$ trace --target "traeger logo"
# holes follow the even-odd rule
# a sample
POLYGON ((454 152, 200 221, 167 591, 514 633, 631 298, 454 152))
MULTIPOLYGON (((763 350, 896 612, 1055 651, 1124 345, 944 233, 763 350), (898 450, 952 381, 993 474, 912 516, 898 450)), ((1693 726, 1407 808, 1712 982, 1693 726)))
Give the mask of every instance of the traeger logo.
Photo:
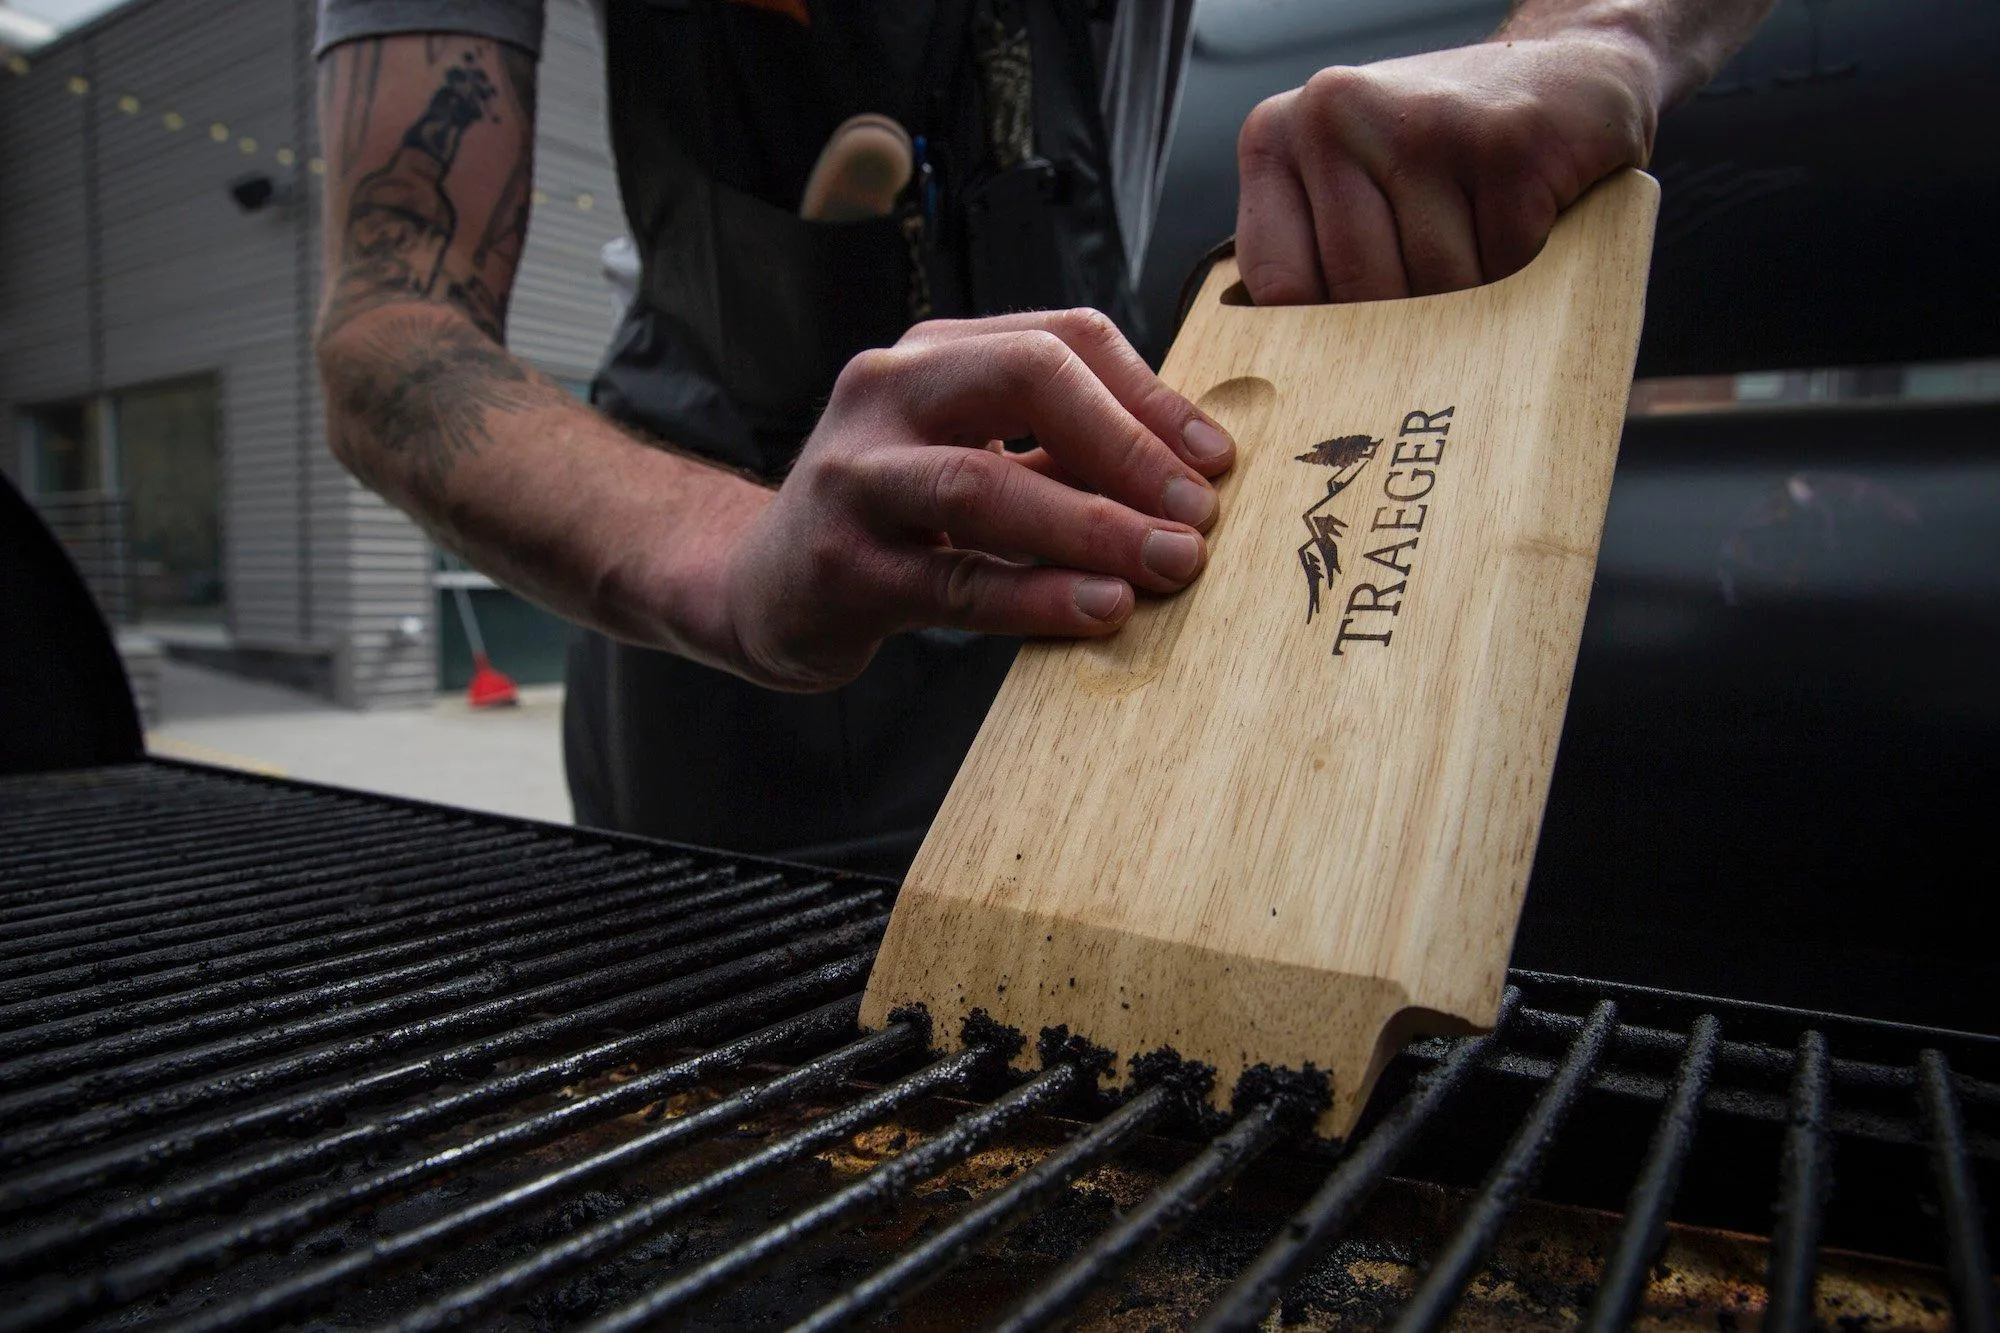
POLYGON ((1322 590, 1336 586, 1347 572, 1342 563, 1342 542, 1358 531, 1352 543, 1364 548, 1352 585, 1347 589, 1331 653, 1343 656, 1349 644, 1389 645, 1405 596, 1455 407, 1432 412, 1412 411, 1404 416, 1382 477, 1380 504, 1360 508, 1345 519, 1327 512, 1333 501, 1360 479, 1385 442, 1362 433, 1328 439, 1297 456, 1295 461, 1331 469, 1323 495, 1301 515, 1309 536, 1297 552, 1307 583, 1307 622, 1322 611, 1322 590), (1395 576, 1392 583, 1371 564, 1395 576))

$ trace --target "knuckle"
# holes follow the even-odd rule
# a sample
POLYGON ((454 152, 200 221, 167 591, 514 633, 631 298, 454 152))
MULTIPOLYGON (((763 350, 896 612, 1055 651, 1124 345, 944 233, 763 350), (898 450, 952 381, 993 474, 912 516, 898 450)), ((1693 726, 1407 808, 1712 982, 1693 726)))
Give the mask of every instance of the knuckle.
POLYGON ((1362 69, 1352 66, 1330 66, 1320 69, 1308 78, 1303 86, 1303 92, 1310 106, 1316 111, 1322 111, 1350 103, 1364 94, 1369 85, 1369 76, 1362 69))
POLYGON ((1513 105, 1484 116, 1476 131, 1477 150, 1472 160, 1485 166, 1497 176, 1511 176, 1541 159, 1551 151, 1548 134, 1527 106, 1513 105))
POLYGON ((803 458, 795 472, 815 490, 845 497, 864 493, 869 489, 874 470, 863 452, 837 441, 834 446, 814 450, 809 458, 803 458))
POLYGON ((1159 471, 1154 465, 1160 461, 1156 456, 1159 447, 1153 434, 1141 423, 1134 420, 1124 432, 1115 456, 1120 469, 1140 480, 1149 480, 1148 475, 1159 471))
POLYGON ((1010 353, 1006 361, 1017 388, 1032 395, 1044 391, 1065 369, 1074 356, 1069 346, 1056 334, 1045 329, 1030 329, 1009 336, 1008 348, 1010 353))
POLYGON ((1193 405, 1186 397, 1149 372, 1147 380, 1139 395, 1138 414, 1142 420, 1158 422, 1176 432, 1185 427, 1196 415, 1193 405))
POLYGON ((1383 275, 1366 257, 1353 251, 1344 250, 1323 261, 1323 279, 1330 298, 1337 301, 1355 300, 1378 289, 1383 275))
POLYGON ((916 323, 906 330, 896 345, 900 347, 922 347, 934 345, 959 335, 968 321, 945 319, 930 319, 916 323))
POLYGON ((875 348, 862 351, 850 359, 837 377, 834 392, 836 396, 871 393, 894 381, 906 368, 909 352, 890 348, 875 348))
POLYGON ((1128 540, 1126 510, 1106 497, 1092 495, 1086 498, 1079 516, 1077 531, 1084 550, 1095 553, 1099 563, 1107 567, 1128 564, 1131 544, 1128 540))
POLYGON ((984 584, 982 560, 974 553, 964 551, 940 562, 934 575, 933 600, 952 619, 969 619, 980 606, 984 584))
POLYGON ((1280 94, 1259 102, 1246 117, 1238 137, 1239 156, 1247 161, 1260 161, 1281 157, 1288 137, 1288 122, 1291 99, 1290 94, 1280 94))
POLYGON ((1102 311, 1092 307, 1078 307, 1057 312, 1052 321, 1053 328, 1065 336, 1065 341, 1072 345, 1082 345, 1109 349, 1123 343, 1123 336, 1114 321, 1102 311))
POLYGON ((1455 101, 1451 94, 1433 90, 1409 92, 1395 102, 1395 113, 1384 128, 1387 139, 1399 152, 1429 151, 1452 143, 1451 132, 1456 115, 1455 101))
POLYGON ((837 539, 828 528, 822 527, 800 543, 805 580, 808 587, 823 589, 835 587, 845 582, 854 568, 847 543, 837 539))
POLYGON ((948 530, 953 523, 962 523, 986 512, 996 499, 1001 482, 990 465, 994 460, 991 455, 979 450, 963 449, 948 449, 934 470, 931 481, 931 506, 948 530))
POLYGON ((1309 278, 1294 264, 1273 258, 1263 258, 1243 265, 1239 273, 1247 289, 1256 303, 1268 305, 1302 304, 1310 301, 1318 294, 1309 278))

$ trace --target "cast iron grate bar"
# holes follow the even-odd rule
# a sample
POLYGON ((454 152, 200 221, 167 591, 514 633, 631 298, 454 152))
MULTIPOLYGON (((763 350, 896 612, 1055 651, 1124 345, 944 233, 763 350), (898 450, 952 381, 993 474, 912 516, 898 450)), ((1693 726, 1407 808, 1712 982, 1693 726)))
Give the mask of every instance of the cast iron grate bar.
POLYGON ((1941 1051, 1931 1047, 1920 1052, 1918 1088, 1931 1134, 1932 1164, 1947 1245, 1947 1261, 1955 1313, 1961 1329, 1992 1330, 1996 1327, 1994 1288, 1979 1198, 1970 1170, 1970 1159, 1949 1063, 1941 1051))
POLYGON ((1825 1202, 1831 1188, 1826 1126, 1830 1071, 1826 1038, 1819 1031, 1807 1030, 1798 1041, 1798 1061, 1791 1091, 1791 1121, 1785 1130, 1780 1191, 1766 1282, 1768 1297, 1764 1327, 1777 1333, 1793 1333, 1813 1327, 1819 1234, 1825 1202))
MULTIPOLYGON (((31 1272, 34 1266, 142 1225, 190 1216, 203 1207, 218 1207, 251 1191, 388 1149, 412 1135, 454 1124, 521 1099, 606 1073, 623 1062, 668 1051, 680 1043, 712 1041, 814 1002, 829 1001, 814 1013, 671 1067, 518 1122, 437 1154, 353 1181, 234 1225, 222 1234, 177 1246, 171 1267, 146 1266, 163 1281, 197 1265, 218 1263, 250 1242, 278 1245, 378 1197, 471 1167, 486 1158, 552 1141, 578 1124, 641 1107, 711 1069, 730 1069, 742 1058, 807 1036, 842 1012, 852 1019, 854 988, 865 979, 869 958, 864 954, 817 966, 728 999, 717 1000, 618 1039, 490 1079, 402 1111, 350 1124, 308 1141, 210 1171, 84 1218, 0 1243, 0 1278, 31 1272)), ((784 960, 760 954, 718 970, 702 993, 756 978, 784 960)))
POLYGON ((1397 1322, 1397 1333, 1414 1333, 1440 1327, 1488 1255, 1502 1227, 1532 1185, 1539 1166, 1606 1047, 1616 1021, 1616 1004, 1608 999, 1599 1002, 1572 1045, 1557 1075, 1543 1088, 1530 1113, 1468 1209, 1466 1218, 1397 1322))
MULTIPOLYGON (((991 1049, 973 1048, 939 1060, 763 1149, 669 1193, 655 1197, 540 1250, 527 1259, 419 1311, 397 1325, 399 1333, 460 1325, 475 1313, 511 1301, 591 1261, 639 1242, 667 1223, 728 1190, 782 1168, 803 1162, 811 1155, 921 1099, 960 1088, 993 1057, 991 1049)), ((651 1148, 671 1134, 680 1139, 718 1132, 740 1116, 766 1088, 751 1088, 714 1107, 660 1131, 651 1148)), ((914 1039, 920 1030, 903 1028, 914 1039)))
POLYGON ((1606 1333, 1629 1326, 1640 1303, 1650 1269, 1665 1241, 1667 1216, 1695 1137, 1701 1106, 1715 1063, 1719 1024, 1713 1015, 1701 1014, 1691 1026, 1686 1052, 1677 1072, 1672 1096, 1662 1113, 1641 1172, 1626 1206, 1627 1220, 1603 1278, 1585 1326, 1593 1333, 1606 1333))
POLYGON ((266 1021, 290 1009, 315 1004, 313 987, 335 983, 325 994, 334 999, 368 994, 406 980, 518 955, 520 935, 532 936, 537 928, 567 924, 574 919, 643 904, 667 882, 656 871, 642 865, 619 870, 608 869, 584 892, 563 895, 551 905, 546 900, 531 910, 506 912, 418 940, 405 939, 326 960, 111 1005, 101 988, 89 1011, 37 1020, 32 1010, 16 1019, 32 1025, 0 1031, 0 1060, 24 1053, 68 1046, 154 1022, 173 1020, 192 1022, 195 1014, 214 1027, 227 1026, 227 1007, 270 996, 253 1014, 266 1021), (505 949, 464 946, 505 945, 505 949))
POLYGON ((996 1327, 1003 1333, 1023 1333, 1057 1326, 1075 1312, 1077 1304, 1193 1216, 1211 1198, 1297 1124, 1281 1100, 1259 1102, 1141 1204, 1094 1241, 1001 1320, 996 1327))
POLYGON ((940 1230, 793 1326, 793 1333, 827 1333, 878 1312, 939 1277, 947 1268, 966 1259, 976 1246, 1064 1188, 1079 1175, 1125 1145, 1169 1111, 1176 1093, 1162 1083, 1145 1089, 999 1191, 994 1192, 951 1225, 940 1230))
MULTIPOLYGON (((145 1093, 178 1109, 221 1102, 254 1085, 268 1086, 315 1072, 337 1072, 356 1063, 446 1036, 484 1031, 542 1008, 588 1003, 627 985, 665 979, 678 969, 773 942, 793 928, 794 916, 774 916, 785 907, 826 896, 824 885, 813 885, 697 918, 684 919, 627 934, 616 945, 584 944, 516 963, 502 962, 486 972, 426 986, 401 995, 74 1075, 0 1098, 0 1126, 30 1124, 0 1136, 0 1162, 43 1156, 80 1138, 43 1118, 55 1110, 81 1111, 67 1125, 100 1124, 108 1117, 130 1119, 116 1109, 82 1110, 109 1097, 145 1093), (311 1043, 358 1032, 343 1044, 317 1047, 311 1043), (204 1077, 224 1069, 237 1069, 226 1082, 204 1077), (516 980, 533 983, 524 989, 507 990, 516 980), (721 926, 742 926, 723 935, 715 932, 721 926), (475 998, 506 990, 494 1000, 475 998)), ((880 893, 847 894, 796 913, 798 919, 843 920, 880 903, 880 893)))
POLYGON ((83 910, 139 901, 162 901, 190 876, 185 862, 197 854, 203 880, 221 879, 219 872, 270 864, 292 850, 326 846, 330 835, 407 830, 424 826, 419 817, 398 811, 394 817, 367 810, 325 812, 305 809, 257 818, 231 819, 214 828, 181 831, 176 837, 125 836, 110 850, 69 854, 59 847, 44 856, 49 868, 39 876, 28 875, 16 862, 5 867, 11 884, 19 890, 0 917, 0 927, 11 937, 23 928, 48 929, 55 920, 83 910), (222 835, 227 836, 231 851, 218 855, 206 849, 222 835))
POLYGON ((1056 1064, 988 1104, 963 1115, 943 1132, 882 1165, 821 1202, 761 1232, 683 1276, 653 1288, 635 1300, 586 1326, 589 1333, 609 1333, 648 1326, 685 1308, 697 1298, 725 1284, 738 1281, 814 1235, 856 1215, 872 1211, 907 1197, 915 1188, 1040 1111, 1052 1108, 1087 1078, 1076 1064, 1056 1064))
MULTIPOLYGON (((759 972, 817 962, 873 945, 887 919, 878 915, 786 940, 773 939, 784 932, 765 928, 736 933, 735 945, 748 935, 773 947, 741 958, 734 948, 710 946, 674 951, 659 970, 681 975, 580 1008, 563 1009, 564 991, 549 995, 558 1011, 556 1015, 384 1067, 368 1068, 331 1085, 279 1097, 174 1128, 155 1137, 126 1142, 0 1181, 0 1215, 36 1208, 115 1181, 150 1179, 179 1162, 204 1159, 254 1138, 333 1119, 351 1107, 434 1086, 459 1074, 540 1049, 558 1040, 592 1032, 650 1013, 664 1004, 716 998, 728 988, 747 985, 759 972)), ((122 1129, 143 1128, 158 1119, 224 1099, 187 1097, 142 1099, 118 1109, 122 1129)), ((301 1083, 286 1069, 267 1071, 273 1084, 301 1083)), ((318 1070, 334 1062, 330 1060, 300 1060, 298 1066, 318 1070)), ((363 1040, 357 1061, 376 1054, 363 1040)), ((330 1049, 343 1058, 351 1053, 346 1046, 330 1049)))
MULTIPOLYGON (((374 1270, 420 1257, 535 1203, 554 1192, 683 1141, 749 1108, 804 1094, 839 1080, 856 1065, 909 1046, 915 1033, 900 1029, 865 1038, 746 1093, 705 1121, 692 1117, 676 1120, 654 1133, 422 1226, 382 1240, 242 1300, 202 1315, 191 1326, 209 1329, 256 1327, 299 1309, 374 1270)), ((344 1209, 460 1164, 460 1158, 534 1143, 555 1126, 530 1122, 512 1127, 498 1143, 471 1145, 472 1152, 414 1163, 393 1175, 265 1217, 198 1239, 69 1291, 65 1306, 31 1310, 20 1324, 0 1315, 0 1329, 46 1327, 108 1298, 122 1300, 145 1294, 194 1267, 215 1267, 245 1245, 282 1243, 334 1209, 344 1209)), ((847 999, 654 1073, 632 1098, 603 1098, 572 1116, 571 1120, 615 1113, 628 1101, 665 1096, 721 1071, 827 1030, 827 1018, 846 1018, 837 1027, 851 1030, 855 1004, 847 999)))
POLYGON ((1364 1137, 1335 1172, 1201 1320, 1198 1333, 1241 1333, 1256 1329, 1318 1253, 1347 1227, 1364 1203, 1485 1056, 1502 1038, 1522 1003, 1519 988, 1508 987, 1493 1031, 1460 1041, 1446 1060, 1427 1074, 1370 1134, 1364 1137))
MULTIPOLYGON (((594 866, 609 871, 624 862, 597 859, 559 848, 532 855, 514 849, 455 856, 449 873, 422 866, 370 878, 373 901, 347 912, 344 919, 368 923, 330 932, 320 920, 290 923, 130 952, 103 961, 72 964, 13 982, 0 982, 0 1004, 32 1021, 89 1008, 99 1000, 157 994, 188 982, 244 975, 266 976, 278 964, 333 954, 352 945, 416 935, 433 926, 461 921, 472 911, 493 909, 524 886, 533 886, 533 897, 542 900, 588 882, 594 866), (489 879, 488 870, 506 871, 489 879)), ((687 867, 688 860, 664 858, 651 868, 659 874, 687 867)))
MULTIPOLYGON (((85 895, 80 899, 66 899, 66 903, 82 903, 82 908, 44 915, 13 934, 37 931, 43 944, 53 930, 115 920, 127 936, 140 919, 140 912, 157 913, 223 903, 240 911, 273 905, 297 896, 300 885, 354 880, 358 859, 352 850, 337 846, 314 857, 290 857, 289 853, 327 846, 318 835, 307 835, 292 844, 269 848, 231 868, 208 863, 195 875, 129 895, 85 895), (247 893, 244 878, 247 872, 262 875, 270 865, 284 865, 292 880, 267 893, 247 893), (304 873, 325 867, 335 873, 310 878, 304 873)), ((467 841, 461 836, 442 832, 440 844, 458 853, 467 841)), ((372 840, 397 831, 369 827, 368 834, 372 840)), ((423 825, 410 825, 409 833, 421 833, 423 825)), ((489 865, 503 865, 492 858, 489 865)))
MULTIPOLYGON (((1045 1050, 1043 1070, 1023 1079, 990 1042, 934 1058, 916 1021, 858 1035, 853 1020, 893 890, 885 883, 167 764, 0 781, 0 1330, 147 1321, 188 1330, 385 1321, 405 1331, 485 1324, 515 1310, 607 1330, 692 1319, 754 1299, 753 1274, 811 1272, 828 1252, 848 1255, 833 1291, 808 1285, 780 1322, 815 1331, 866 1323, 897 1307, 950 1310, 959 1282, 982 1283, 1011 1229, 1129 1162, 1142 1140, 1189 1134, 1186 1089, 1161 1084, 1106 1102, 1100 1068, 1078 1047, 1045 1050), (976 1158, 1068 1121, 1073 1128, 983 1194, 939 1189, 976 1158), (815 1186, 812 1165, 918 1116, 942 1116, 844 1182, 815 1186), (930 1221, 855 1267, 860 1224, 922 1201, 930 1221), (564 1305, 574 1285, 604 1271, 621 1275, 595 1306, 564 1305), (736 1218, 681 1264, 686 1228, 736 1218), (617 1206, 569 1212, 614 1187, 617 1206), (788 1201, 753 1220, 766 1190, 788 1201)), ((1526 1202, 1554 1149, 1642 1107, 1622 1225, 1589 1302, 1589 1328, 1623 1328, 1646 1309, 1652 1266, 1708 1144, 1760 1125, 1778 1192, 1766 1285, 1768 1327, 1810 1327, 1823 1234, 1834 1216, 1831 1146, 1853 1138, 1844 1184, 1879 1190, 1889 1162, 1939 1201, 1919 1251, 1937 1255, 1960 1327, 1992 1327, 1990 1254, 1974 1171, 1999 1160, 1995 1042, 1519 973, 1492 1034, 1413 1045, 1354 1143, 1199 1313, 1203 1330, 1254 1329, 1368 1226, 1377 1187, 1410 1161, 1419 1172, 1490 1098, 1512 1097, 1514 1129, 1416 1284, 1387 1318, 1433 1329, 1469 1302, 1504 1230, 1535 1224, 1526 1202)), ((1242 1207, 1234 1182, 1282 1173, 1309 1112, 1286 1097, 1246 1103, 1119 1211, 1019 1280, 993 1309, 1005 1330, 1054 1328, 1103 1303, 1129 1274, 1154 1271, 1205 1225, 1242 1207)))
POLYGON ((443 856, 460 851, 497 850, 520 841, 499 835, 465 846, 447 830, 437 830, 405 842, 396 851, 356 851, 340 854, 330 866, 293 875, 280 869, 270 872, 269 879, 284 882, 264 903, 218 905, 215 910, 193 909, 159 914, 152 929, 129 935, 129 925, 148 922, 114 922, 78 928, 18 942, 16 950, 0 949, 0 971, 8 981, 51 970, 110 959, 143 949, 257 929, 261 924, 310 923, 307 928, 342 919, 353 907, 365 907, 376 891, 363 875, 402 870, 428 870, 443 856), (327 884, 352 884, 351 890, 331 896, 317 890, 327 884))
MULTIPOLYGON (((170 997, 177 1015, 149 1026, 104 1037, 88 1033, 83 1040, 0 1063, 0 1088, 36 1086, 44 1081, 90 1071, 96 1091, 110 1090, 114 1077, 125 1077, 120 1087, 135 1086, 147 1075, 124 1072, 142 1060, 210 1038, 254 1028, 259 1051, 319 1039, 341 1030, 374 1026, 408 1011, 439 1007, 452 999, 495 990, 492 969, 506 967, 509 981, 567 973, 578 956, 576 947, 594 941, 598 958, 609 960, 707 928, 759 916, 826 895, 824 885, 782 894, 775 880, 730 883, 685 895, 680 890, 705 885, 710 876, 697 874, 662 880, 638 871, 606 877, 605 888, 639 885, 639 903, 607 912, 605 902, 583 919, 520 931, 504 949, 478 948, 442 952, 389 969, 301 987, 282 994, 201 1010, 193 997, 170 997), (299 1013, 317 1014, 312 1021, 281 1028, 273 1024, 299 1013), (669 912, 655 899, 671 895, 669 912), (681 921, 676 927, 660 926, 661 921, 681 921), (359 1003, 384 991, 387 996, 359 1003)), ((180 1074, 200 1059, 191 1053, 164 1067, 164 1078, 180 1074)), ((238 1042, 215 1058, 235 1064, 246 1051, 238 1042)), ((13 1117, 9 1100, 0 1095, 0 1124, 13 1117)))

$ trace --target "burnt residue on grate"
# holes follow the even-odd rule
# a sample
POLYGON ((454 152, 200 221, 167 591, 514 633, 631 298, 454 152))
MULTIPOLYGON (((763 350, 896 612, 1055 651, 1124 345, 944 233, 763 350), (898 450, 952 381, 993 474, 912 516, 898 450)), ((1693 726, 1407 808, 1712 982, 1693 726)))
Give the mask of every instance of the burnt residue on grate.
POLYGON ((1989 1327, 2000 1054, 1990 1039, 1517 973, 1494 1034, 1417 1042, 1392 1063, 1350 1143, 1309 1137, 1324 1080, 1267 1069, 1240 1081, 1228 1116, 1207 1107, 1208 1071, 1160 1051, 1120 1068, 1074 1033, 1041 1033, 1033 1074, 1010 1068, 1023 1036, 975 1024, 960 1051, 938 1053, 921 1012, 864 1034, 853 1023, 894 884, 156 762, 0 782, 0 1328, 761 1327, 1249 1328, 1436 1327, 1449 1318, 1513 1327, 1622 1327, 1639 1318, 1720 1326, 1989 1327))

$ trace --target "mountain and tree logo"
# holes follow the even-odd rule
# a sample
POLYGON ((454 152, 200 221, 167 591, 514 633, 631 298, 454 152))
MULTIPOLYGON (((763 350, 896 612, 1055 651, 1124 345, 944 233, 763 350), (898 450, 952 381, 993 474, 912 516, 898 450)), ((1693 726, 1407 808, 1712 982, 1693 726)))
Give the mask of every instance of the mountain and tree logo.
POLYGON ((1339 542, 1347 533, 1347 524, 1338 518, 1323 512, 1330 502, 1353 483, 1379 451, 1383 441, 1365 434, 1350 434, 1324 440, 1295 457, 1296 461, 1331 469, 1323 495, 1303 513, 1302 520, 1310 536, 1297 551, 1308 585, 1307 619, 1309 623, 1320 609, 1322 588, 1342 571, 1339 542))

